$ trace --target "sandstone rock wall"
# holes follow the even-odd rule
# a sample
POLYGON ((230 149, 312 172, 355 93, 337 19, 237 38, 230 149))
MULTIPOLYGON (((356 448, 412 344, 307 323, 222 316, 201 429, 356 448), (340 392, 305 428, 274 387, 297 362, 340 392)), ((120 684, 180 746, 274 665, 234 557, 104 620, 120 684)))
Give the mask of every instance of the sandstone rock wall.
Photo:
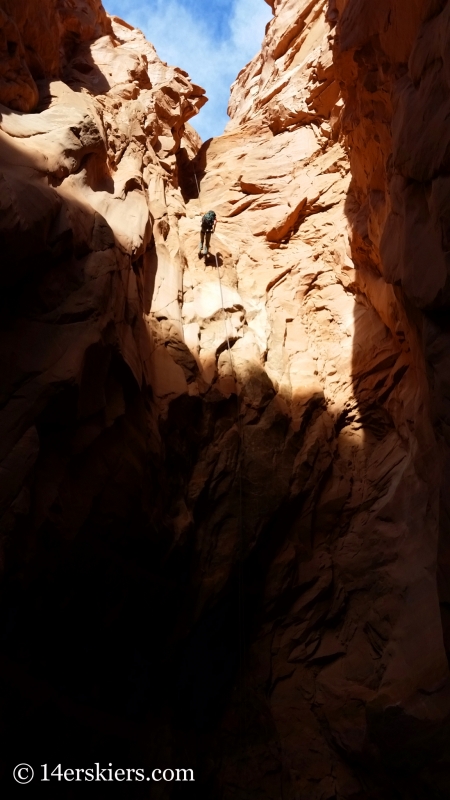
MULTIPOLYGON (((359 1, 276 0, 261 52, 240 74, 232 89, 228 131, 203 145, 187 123, 205 100, 181 69, 166 67, 140 33, 92 3, 49 4, 51 34, 42 42, 21 5, 0 4, 6 21, 1 76, 2 218, 2 459, 3 613, 6 621, 5 716, 12 754, 17 743, 47 752, 142 758, 143 763, 188 764, 195 769, 202 796, 302 800, 414 800, 448 793, 449 679, 441 613, 448 607, 447 457, 446 188, 446 3, 367 3, 359 1), (214 207, 220 220, 206 264, 196 256, 201 213, 214 207)), ((177 796, 165 785, 161 797, 177 796)))
MULTIPOLYGON (((416 40, 427 54, 436 33, 427 33, 429 7, 386 9, 374 19, 368 5, 348 3, 347 9, 323 2, 278 2, 260 54, 241 74, 232 90, 228 133, 204 147, 195 164, 202 172, 201 205, 219 210, 221 222, 216 248, 224 256, 223 282, 239 292, 240 302, 229 308, 234 368, 241 387, 245 539, 254 586, 266 581, 250 653, 249 680, 253 720, 269 717, 273 726, 266 739, 278 737, 289 779, 282 772, 272 796, 327 797, 395 796, 396 790, 418 798, 431 789, 445 793, 449 774, 444 752, 448 713, 448 672, 436 580, 439 528, 447 519, 439 496, 446 455, 434 408, 445 404, 445 338, 439 339, 439 357, 422 346, 429 322, 417 309, 423 306, 392 273, 400 241, 414 277, 429 294, 439 263, 420 241, 417 204, 411 202, 409 223, 401 220, 396 209, 386 218, 398 185, 391 132, 404 124, 404 112, 397 104, 398 91, 412 91, 407 62, 416 40), (445 765, 432 779, 423 766, 429 747, 435 747, 445 765), (262 400, 246 387, 249 374, 260 377, 260 398, 265 394, 267 377, 275 396, 262 400), (442 371, 430 384, 439 390, 429 395, 430 371, 438 357, 442 371), (409 224, 408 234, 393 229, 409 224), (415 266, 406 255, 414 251, 415 266)), ((262 793, 275 768, 262 741, 258 755, 253 749, 253 769, 262 793)), ((207 365, 208 326, 197 312, 196 344, 207 365)), ((229 379, 230 369, 226 351, 218 358, 219 386, 229 379)), ((192 266, 184 275, 189 287, 206 278, 191 276, 192 266)), ((432 101, 428 87, 422 95, 438 108, 440 84, 432 101)), ((423 119, 422 109, 412 106, 407 119, 423 119)), ((435 221, 443 217, 440 207, 430 202, 435 221)), ((225 562, 224 551, 216 572, 215 585, 225 562)), ((225 779, 239 781, 231 767, 225 779)), ((409 139, 405 154, 417 147, 409 139)))
MULTIPOLYGON (((159 509, 162 492, 171 490, 158 474, 162 462, 161 442, 152 408, 151 378, 155 348, 148 317, 158 261, 162 274, 178 276, 179 251, 178 218, 186 212, 178 183, 178 160, 197 153, 201 140, 187 122, 205 102, 204 93, 180 68, 166 66, 140 32, 117 18, 108 18, 99 2, 55 2, 36 3, 1 3, 2 35, 0 130, 1 193, 0 206, 1 356, 0 486, 3 654, 1 663, 4 751, 14 762, 20 749, 29 748, 30 761, 50 753, 92 753, 116 735, 121 759, 127 751, 127 725, 137 742, 149 692, 160 683, 161 663, 154 676, 150 651, 160 604, 177 607, 176 568, 168 584, 156 576, 172 542, 159 509), (124 693, 112 688, 122 682, 124 693), (114 595, 114 612, 107 601, 114 595)), ((179 288, 174 277, 166 302, 179 317, 179 288)), ((170 611, 156 623, 163 636, 171 636, 170 611)), ((129 762, 137 757, 136 749, 128 754, 129 762)))

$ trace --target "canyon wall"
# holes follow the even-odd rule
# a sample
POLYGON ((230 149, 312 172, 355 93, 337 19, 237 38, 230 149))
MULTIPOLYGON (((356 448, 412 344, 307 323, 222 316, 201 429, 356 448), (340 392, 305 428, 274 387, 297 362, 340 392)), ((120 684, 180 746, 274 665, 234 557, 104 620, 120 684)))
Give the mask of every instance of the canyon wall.
MULTIPOLYGON (((120 760, 122 766, 193 767, 198 781, 182 790, 191 797, 291 800, 405 800, 447 796, 450 786, 448 752, 450 688, 446 648, 449 644, 448 417, 447 226, 447 3, 350 0, 276 0, 260 54, 241 72, 232 88, 227 132, 203 145, 188 123, 206 100, 184 71, 165 65, 139 31, 105 14, 99 2, 47 0, 37 20, 28 3, 1 2, 0 98, 2 297, 0 349, 2 356, 2 587, 4 762, 50 759, 120 760), (214 207, 219 221, 206 262, 196 256, 201 213, 214 207)), ((176 786, 166 785, 154 797, 177 797, 176 786)))

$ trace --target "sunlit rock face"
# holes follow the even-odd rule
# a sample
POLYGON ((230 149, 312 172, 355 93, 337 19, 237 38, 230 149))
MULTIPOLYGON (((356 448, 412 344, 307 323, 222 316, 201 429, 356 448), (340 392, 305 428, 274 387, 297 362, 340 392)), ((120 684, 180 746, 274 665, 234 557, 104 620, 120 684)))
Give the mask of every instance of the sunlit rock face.
MULTIPOLYGON (((445 76, 443 57, 445 21, 424 6, 388 4, 374 16, 371 4, 349 3, 346 8, 319 2, 278 2, 260 54, 243 70, 232 89, 228 133, 204 146, 194 165, 202 173, 200 204, 217 209, 221 220, 216 247, 223 259, 222 282, 241 297, 229 308, 233 361, 241 390, 243 511, 251 630, 246 673, 247 731, 247 768, 251 761, 255 791, 302 798, 423 796, 429 791, 447 791, 448 767, 444 757, 448 710, 448 670, 436 578, 439 526, 446 526, 446 511, 439 497, 444 466, 446 358, 445 319, 445 177, 440 177, 447 140, 427 146, 442 125, 445 76), (438 774, 424 769, 431 746, 445 764, 438 774), (426 102, 433 110, 428 129, 423 123, 426 102), (440 73, 438 82, 428 76, 429 64, 440 73), (269 747, 276 740, 280 749, 280 762, 269 747), (268 378, 274 395, 265 394, 268 378)), ((214 273, 190 263, 184 274, 187 319, 205 375, 209 374, 211 323, 196 312, 195 298, 214 273)), ((218 358, 218 389, 229 385, 230 365, 226 350, 218 358)), ((222 780, 240 784, 240 761, 223 767, 222 780)), ((442 538, 442 597, 446 603, 445 529, 442 538)), ((214 570, 222 574, 225 553, 214 570)))
MULTIPOLYGON (((394 2, 276 0, 260 54, 242 71, 232 89, 227 133, 203 145, 188 123, 206 99, 182 70, 164 65, 139 31, 105 13, 98 2, 45 2, 38 20, 30 3, 1 2, 0 112, 2 279, 1 351, 2 365, 1 455, 5 717, 11 760, 79 757, 137 766, 193 767, 197 783, 183 787, 187 796, 247 800, 384 800, 444 797, 449 793, 448 730, 450 691, 444 633, 450 600, 446 493, 448 416, 447 231, 447 11, 441 2, 394 2), (201 214, 213 207, 219 220, 207 262, 197 257, 201 214)), ((178 797, 176 784, 159 785, 160 798, 178 797)))

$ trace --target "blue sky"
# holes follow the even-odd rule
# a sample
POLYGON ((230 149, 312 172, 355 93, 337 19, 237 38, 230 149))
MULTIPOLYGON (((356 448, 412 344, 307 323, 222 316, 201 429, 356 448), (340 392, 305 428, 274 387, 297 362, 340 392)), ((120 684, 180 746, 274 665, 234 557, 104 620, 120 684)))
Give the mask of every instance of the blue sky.
POLYGON ((260 49, 265 27, 272 14, 270 7, 264 0, 103 0, 103 5, 110 14, 115 14, 144 31, 147 38, 154 44, 160 57, 168 63, 186 69, 193 81, 206 89, 209 102, 191 122, 200 134, 203 140, 222 133, 228 119, 226 112, 231 85, 241 68, 246 65, 260 49))

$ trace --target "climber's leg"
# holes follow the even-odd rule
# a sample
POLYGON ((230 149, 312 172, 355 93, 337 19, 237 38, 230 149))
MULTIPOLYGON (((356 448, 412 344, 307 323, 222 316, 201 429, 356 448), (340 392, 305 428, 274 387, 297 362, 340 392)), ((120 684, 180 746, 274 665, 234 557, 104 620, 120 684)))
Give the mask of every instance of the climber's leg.
POLYGON ((201 256, 202 255, 204 239, 205 237, 205 232, 202 228, 201 231, 201 238, 200 240, 198 252, 199 256, 201 256))
POLYGON ((205 233, 205 245, 203 251, 205 255, 207 255, 209 251, 211 237, 212 231, 208 230, 205 233))

